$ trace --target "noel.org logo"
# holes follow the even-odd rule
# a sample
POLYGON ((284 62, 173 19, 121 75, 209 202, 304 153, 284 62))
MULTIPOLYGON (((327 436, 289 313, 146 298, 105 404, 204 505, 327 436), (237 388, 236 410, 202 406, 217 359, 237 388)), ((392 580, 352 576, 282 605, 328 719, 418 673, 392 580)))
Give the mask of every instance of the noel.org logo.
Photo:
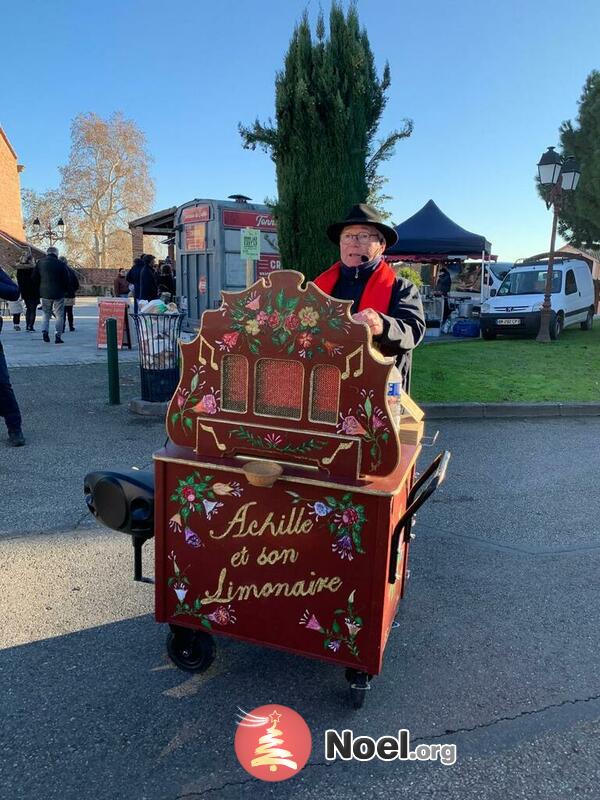
POLYGON ((250 775, 261 780, 270 782, 286 780, 301 771, 307 762, 312 748, 312 739, 310 731, 304 719, 291 708, 280 705, 265 705, 247 712, 240 709, 234 743, 236 754, 241 765, 250 775))

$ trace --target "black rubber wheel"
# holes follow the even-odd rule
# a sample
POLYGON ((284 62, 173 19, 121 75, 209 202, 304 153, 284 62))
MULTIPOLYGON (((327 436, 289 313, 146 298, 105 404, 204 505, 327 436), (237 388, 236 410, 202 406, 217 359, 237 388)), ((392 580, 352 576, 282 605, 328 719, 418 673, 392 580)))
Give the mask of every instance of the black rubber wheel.
POLYGON ((351 668, 346 668, 345 673, 345 677, 349 684, 350 697, 353 708, 357 709, 362 707, 364 703, 366 694, 370 689, 370 683, 372 676, 358 670, 351 668))
POLYGON ((553 321, 550 322, 550 336, 551 340, 558 340, 562 331, 563 325, 563 319, 561 315, 556 315, 553 321))
POLYGON ((484 340, 492 340, 496 339, 496 334, 494 331, 487 329, 482 329, 481 331, 481 335, 484 340))
POLYGON ((177 667, 185 671, 197 673, 207 670, 214 660, 216 653, 216 647, 213 637, 206 633, 183 628, 169 631, 166 643, 168 655, 177 667))
POLYGON ((580 323, 581 329, 585 331, 591 331, 593 328, 594 311, 590 310, 585 321, 580 323))

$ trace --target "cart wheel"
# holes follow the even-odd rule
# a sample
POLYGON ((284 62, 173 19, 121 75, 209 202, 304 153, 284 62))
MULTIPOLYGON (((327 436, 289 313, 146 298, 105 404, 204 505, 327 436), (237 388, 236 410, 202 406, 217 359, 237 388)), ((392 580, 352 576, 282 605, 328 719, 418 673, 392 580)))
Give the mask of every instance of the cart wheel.
POLYGON ((345 671, 345 676, 350 685, 350 696, 353 708, 357 709, 362 707, 364 703, 366 693, 371 689, 370 683, 372 676, 368 674, 348 667, 345 671))
POLYGON ((208 669, 214 660, 216 653, 216 647, 213 637, 206 633, 199 631, 195 631, 184 628, 172 629, 167 636, 167 652, 174 664, 180 669, 190 672, 202 672, 208 669))

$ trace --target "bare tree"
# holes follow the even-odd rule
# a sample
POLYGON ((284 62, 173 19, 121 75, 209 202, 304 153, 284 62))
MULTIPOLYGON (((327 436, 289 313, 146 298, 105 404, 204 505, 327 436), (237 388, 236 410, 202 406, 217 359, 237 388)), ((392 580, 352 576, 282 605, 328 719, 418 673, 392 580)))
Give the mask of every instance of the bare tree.
POLYGON ((80 226, 81 230, 87 232, 90 261, 95 267, 105 267, 129 260, 128 220, 150 212, 154 197, 154 184, 149 172, 149 165, 152 159, 148 152, 145 136, 133 121, 125 119, 119 111, 106 120, 94 113, 80 114, 74 120, 71 127, 71 147, 68 164, 60 169, 62 179, 60 193, 72 223, 80 226))

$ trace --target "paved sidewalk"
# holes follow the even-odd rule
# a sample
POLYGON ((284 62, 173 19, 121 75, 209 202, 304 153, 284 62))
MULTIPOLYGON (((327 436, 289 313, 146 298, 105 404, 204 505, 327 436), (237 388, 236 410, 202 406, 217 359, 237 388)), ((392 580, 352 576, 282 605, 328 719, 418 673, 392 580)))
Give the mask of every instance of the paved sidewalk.
MULTIPOLYGON (((21 318, 21 332, 14 331, 11 317, 4 317, 1 338, 9 368, 23 366, 41 366, 106 363, 106 350, 96 348, 96 335, 98 320, 97 297, 83 297, 77 298, 74 310, 75 331, 71 332, 67 329, 63 335, 64 345, 54 345, 55 320, 51 320, 50 331, 51 343, 43 342, 41 330, 42 314, 38 311, 35 326, 35 333, 26 332, 24 314, 21 318)), ((137 362, 138 356, 133 321, 129 320, 133 344, 133 350, 124 349, 118 353, 121 362, 137 362)))

